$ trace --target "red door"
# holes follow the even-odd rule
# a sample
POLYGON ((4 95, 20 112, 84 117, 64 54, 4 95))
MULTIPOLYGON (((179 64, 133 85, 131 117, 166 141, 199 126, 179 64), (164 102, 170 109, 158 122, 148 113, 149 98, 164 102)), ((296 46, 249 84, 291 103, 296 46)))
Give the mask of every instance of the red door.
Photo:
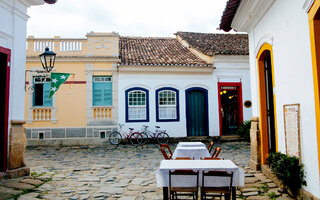
POLYGON ((10 60, 11 50, 6 48, 0 47, 0 86, 1 84, 0 91, 0 172, 5 172, 7 169, 7 161, 8 141, 8 124, 9 102, 9 97, 10 75, 10 60))
POLYGON ((220 132, 220 136, 225 135, 234 135, 239 127, 243 121, 242 98, 242 91, 241 82, 230 83, 222 82, 218 82, 218 86, 219 108, 219 112, 220 132))

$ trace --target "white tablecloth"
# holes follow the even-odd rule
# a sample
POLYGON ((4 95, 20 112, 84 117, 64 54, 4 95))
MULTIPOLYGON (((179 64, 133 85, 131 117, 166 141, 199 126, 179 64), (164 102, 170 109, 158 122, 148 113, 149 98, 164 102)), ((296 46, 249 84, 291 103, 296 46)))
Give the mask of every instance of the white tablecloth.
MULTIPOLYGON (((202 186, 202 172, 211 170, 233 172, 233 186, 244 186, 244 171, 237 166, 230 160, 162 160, 160 164, 160 168, 157 170, 156 175, 157 187, 169 187, 169 170, 180 169, 186 169, 199 170, 199 186, 202 186)), ((196 184, 194 177, 186 176, 174 176, 172 180, 172 186, 186 187, 195 186, 196 184)), ((206 176, 205 183, 206 186, 216 186, 214 187, 224 186, 228 185, 228 180, 224 179, 220 177, 219 179, 213 177, 207 178, 206 176)))
POLYGON ((179 142, 177 146, 178 147, 206 147, 205 144, 204 144, 201 142, 179 142))
POLYGON ((172 158, 175 159, 177 157, 190 157, 191 159, 194 158, 195 160, 199 160, 201 156, 202 157, 210 157, 210 155, 207 148, 205 147, 198 147, 194 146, 188 147, 184 147, 180 146, 179 148, 178 145, 174 152, 172 158))

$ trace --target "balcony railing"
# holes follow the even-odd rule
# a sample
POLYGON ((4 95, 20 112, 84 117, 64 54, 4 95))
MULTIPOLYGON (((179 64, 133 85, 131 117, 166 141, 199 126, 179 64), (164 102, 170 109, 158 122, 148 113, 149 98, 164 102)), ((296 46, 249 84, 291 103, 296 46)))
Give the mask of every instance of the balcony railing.
POLYGON ((33 121, 50 121, 52 118, 52 108, 33 108, 32 111, 32 117, 33 121))
POLYGON ((112 117, 112 107, 104 107, 106 106, 100 107, 100 106, 98 107, 96 106, 92 108, 93 110, 93 119, 111 119, 112 117))

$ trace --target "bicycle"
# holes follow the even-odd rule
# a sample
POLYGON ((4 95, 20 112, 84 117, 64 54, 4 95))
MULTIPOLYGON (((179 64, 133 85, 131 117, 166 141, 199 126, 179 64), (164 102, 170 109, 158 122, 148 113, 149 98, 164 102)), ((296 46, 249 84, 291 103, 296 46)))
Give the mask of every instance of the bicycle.
POLYGON ((126 133, 126 132, 122 130, 122 127, 125 125, 119 123, 119 131, 115 131, 110 134, 109 138, 109 142, 114 145, 119 145, 122 140, 123 137, 126 140, 124 141, 125 143, 128 139, 132 145, 137 145, 135 146, 142 144, 143 140, 142 134, 138 132, 134 132, 133 129, 134 128, 129 128, 129 133, 126 133))
POLYGON ((154 132, 149 131, 148 128, 150 126, 143 125, 143 131, 140 132, 143 138, 143 144, 147 143, 149 139, 149 137, 154 140, 158 140, 156 141, 160 144, 167 144, 169 140, 169 136, 166 132, 166 130, 159 130, 160 127, 158 126, 154 126, 156 127, 156 131, 154 132))

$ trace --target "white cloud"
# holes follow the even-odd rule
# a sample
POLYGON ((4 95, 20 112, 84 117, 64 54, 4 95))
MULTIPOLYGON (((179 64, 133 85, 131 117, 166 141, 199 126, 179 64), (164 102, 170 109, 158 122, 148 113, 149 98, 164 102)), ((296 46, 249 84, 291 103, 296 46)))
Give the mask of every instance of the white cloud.
POLYGON ((226 0, 163 0, 159 1, 151 0, 59 0, 56 4, 31 7, 28 12, 30 17, 28 24, 28 35, 33 35, 36 37, 52 37, 56 35, 63 37, 85 37, 85 34, 91 31, 98 32, 110 32, 114 31, 126 36, 142 36, 173 37, 173 33, 180 31, 207 32, 216 32, 217 27, 219 26, 220 18, 225 7, 226 0))

